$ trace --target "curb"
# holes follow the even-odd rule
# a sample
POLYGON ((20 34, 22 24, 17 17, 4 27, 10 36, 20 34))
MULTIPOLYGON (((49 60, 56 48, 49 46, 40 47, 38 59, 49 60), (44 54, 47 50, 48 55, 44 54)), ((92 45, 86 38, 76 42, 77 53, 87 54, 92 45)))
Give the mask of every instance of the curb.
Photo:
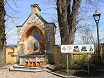
POLYGON ((49 70, 43 70, 45 71, 52 74, 62 78, 78 78, 75 76, 67 76, 60 74, 53 72, 49 70))
POLYGON ((66 76, 59 74, 56 73, 51 71, 48 71, 44 70, 47 72, 52 74, 63 78, 67 78, 69 76, 66 76))

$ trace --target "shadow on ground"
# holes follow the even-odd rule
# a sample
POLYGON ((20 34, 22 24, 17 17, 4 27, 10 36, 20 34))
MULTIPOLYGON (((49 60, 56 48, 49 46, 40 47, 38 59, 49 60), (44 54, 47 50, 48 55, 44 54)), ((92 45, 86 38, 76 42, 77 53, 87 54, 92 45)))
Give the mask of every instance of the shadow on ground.
POLYGON ((89 73, 86 71, 79 71, 81 70, 74 72, 72 75, 79 77, 100 77, 104 76, 104 72, 102 71, 96 71, 94 70, 89 72, 89 73))
POLYGON ((104 69, 103 65, 99 66, 93 65, 89 67, 89 73, 88 71, 88 67, 86 66, 82 69, 84 70, 79 70, 74 72, 73 74, 74 76, 83 77, 104 77, 104 69))
POLYGON ((100 78, 104 77, 104 67, 102 65, 100 68, 96 67, 90 67, 89 70, 89 74, 88 72, 88 68, 87 67, 83 67, 86 69, 81 70, 83 69, 69 69, 69 73, 66 72, 66 69, 64 69, 60 71, 55 71, 56 73, 66 76, 71 76, 84 77, 95 77, 100 78))

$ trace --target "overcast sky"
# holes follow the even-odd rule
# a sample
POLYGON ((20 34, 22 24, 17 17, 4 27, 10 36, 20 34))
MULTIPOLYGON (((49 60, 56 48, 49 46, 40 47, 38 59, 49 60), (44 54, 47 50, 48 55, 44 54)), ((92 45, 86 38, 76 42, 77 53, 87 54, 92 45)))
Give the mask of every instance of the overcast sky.
MULTIPOLYGON (((6 20, 6 28, 7 40, 7 44, 9 45, 14 44, 12 45, 17 44, 17 35, 16 26, 21 25, 27 18, 31 12, 31 8, 30 6, 31 4, 35 4, 35 3, 39 5, 41 9, 41 16, 46 20, 49 22, 53 22, 52 21, 56 23, 57 26, 56 20, 57 16, 56 11, 55 0, 8 0, 8 2, 7 2, 5 7, 7 15, 6 20), (13 2, 14 1, 16 2, 13 2)), ((82 25, 87 22, 88 24, 93 25, 94 29, 95 37, 96 35, 96 28, 95 23, 92 17, 93 14, 95 9, 99 9, 97 10, 101 13, 101 17, 99 25, 100 27, 100 37, 103 38, 104 36, 102 35, 104 31, 104 11, 103 9, 104 5, 103 5, 104 3, 97 3, 95 4, 99 6, 94 7, 87 5, 83 4, 82 7, 87 7, 82 10, 80 8, 80 12, 82 13, 78 14, 82 17, 86 18, 87 20, 83 22, 85 23, 79 23, 82 25)), ((60 44, 60 38, 58 33, 59 33, 58 29, 57 27, 56 38, 56 44, 60 44)), ((76 44, 79 44, 81 42, 80 35, 78 34, 76 34, 76 41, 75 39, 76 44)))

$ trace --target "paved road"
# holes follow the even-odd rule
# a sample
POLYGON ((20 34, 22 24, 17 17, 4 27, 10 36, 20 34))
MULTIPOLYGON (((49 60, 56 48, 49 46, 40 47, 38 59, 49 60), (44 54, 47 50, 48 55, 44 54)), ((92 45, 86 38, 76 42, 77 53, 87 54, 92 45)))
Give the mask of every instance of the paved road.
POLYGON ((59 77, 50 73, 44 71, 42 72, 27 72, 13 71, 9 71, 9 66, 3 66, 5 67, 1 67, 0 70, 0 78, 61 78, 63 77, 59 77))

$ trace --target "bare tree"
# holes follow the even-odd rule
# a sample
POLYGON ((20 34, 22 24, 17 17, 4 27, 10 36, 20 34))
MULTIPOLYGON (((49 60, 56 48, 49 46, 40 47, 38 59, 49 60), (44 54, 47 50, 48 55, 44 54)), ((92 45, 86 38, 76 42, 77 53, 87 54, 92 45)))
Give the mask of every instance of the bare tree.
POLYGON ((3 65, 5 62, 5 58, 6 60, 5 55, 5 39, 6 41, 5 36, 5 18, 4 20, 5 16, 4 4, 4 0, 0 0, 0 65, 3 65))
MULTIPOLYGON (((15 10, 14 11, 10 5, 9 5, 7 1, 10 1, 8 0, 0 0, 0 66, 5 64, 6 62, 6 36, 7 34, 12 28, 8 29, 7 33, 6 33, 5 29, 6 31, 5 20, 5 16, 9 16, 7 17, 13 18, 13 17, 7 14, 5 10, 5 6, 7 3, 9 8, 11 8, 14 12, 15 10)), ((15 1, 13 0, 13 1, 16 7, 15 1)), ((7 19, 6 18, 6 20, 7 20, 7 19)))
POLYGON ((76 28, 77 22, 78 11, 82 0, 57 0, 57 6, 58 20, 60 32, 61 38, 61 44, 73 44, 74 42, 76 28))
MULTIPOLYGON (((61 44, 73 44, 74 42, 75 37, 75 33, 77 29, 77 27, 76 29, 77 25, 80 20, 78 16, 80 13, 79 12, 79 8, 81 11, 82 7, 81 9, 82 2, 85 2, 84 7, 82 8, 87 8, 85 5, 86 4, 90 5, 87 7, 91 9, 92 9, 92 5, 94 8, 93 9, 97 7, 96 5, 98 4, 96 3, 102 0, 84 0, 86 1, 78 0, 57 0, 57 4, 56 2, 57 8, 58 21, 59 27, 61 40, 61 44)), ((81 20, 83 18, 82 16, 81 20)))
MULTIPOLYGON (((5 33, 6 37, 7 45, 9 44, 9 45, 14 43, 10 42, 10 40, 14 40, 15 37, 15 40, 17 36, 16 27, 18 24, 16 20, 17 20, 21 17, 18 16, 19 12, 18 10, 17 10, 19 6, 17 5, 19 1, 15 0, 5 0, 4 4, 6 12, 5 17, 6 22, 5 23, 5 33), (14 5, 11 5, 12 4, 14 5), (9 41, 9 42, 8 43, 8 41, 9 41)), ((16 43, 16 42, 15 41, 15 43, 16 43)))
MULTIPOLYGON (((83 18, 84 15, 85 17, 85 15, 87 12, 84 14, 83 15, 83 16, 81 14, 82 17, 81 17, 78 16, 82 13, 78 10, 82 10, 83 7, 85 10, 83 11, 86 11, 86 9, 84 8, 89 8, 90 6, 90 9, 96 9, 92 7, 96 7, 97 2, 102 0, 84 0, 84 1, 82 0, 57 0, 57 4, 56 2, 57 8, 58 21, 59 27, 61 40, 61 44, 64 45, 74 44, 75 34, 75 33, 78 28, 77 26, 79 22, 83 19, 85 18, 83 18), (81 6, 83 1, 84 3, 85 1, 84 5, 84 7, 81 6), (85 5, 86 4, 90 5, 88 7, 86 6, 85 5)), ((92 34, 89 34, 92 32, 87 28, 85 29, 83 29, 82 38, 83 38, 83 42, 88 44, 89 42, 93 42, 94 44, 94 40, 92 34)), ((65 63, 64 63, 66 59, 64 58, 66 57, 65 54, 62 54, 61 58, 62 64, 63 65, 67 64, 65 63)), ((71 62, 72 58, 72 56, 70 59, 71 62)))
POLYGON ((80 39, 81 39, 83 44, 95 44, 96 43, 95 39, 94 35, 95 36, 94 34, 93 36, 94 32, 93 28, 86 24, 85 25, 85 26, 80 27, 78 30, 79 33, 81 37, 80 39))

